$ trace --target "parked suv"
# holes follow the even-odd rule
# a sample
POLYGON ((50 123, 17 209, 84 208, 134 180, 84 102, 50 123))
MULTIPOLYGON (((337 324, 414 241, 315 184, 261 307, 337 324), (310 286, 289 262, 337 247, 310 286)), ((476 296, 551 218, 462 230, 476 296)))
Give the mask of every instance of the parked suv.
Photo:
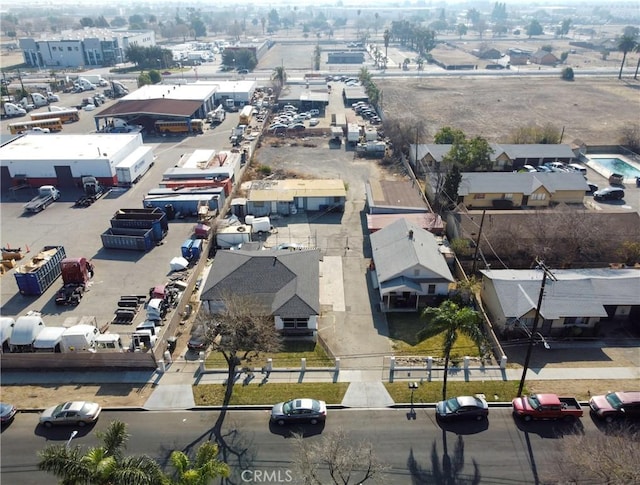
POLYGON ((623 189, 615 187, 607 187, 597 191, 593 193, 594 199, 599 200, 619 200, 624 198, 625 194, 623 189))
POLYGON ((614 173, 613 173, 609 176, 608 180, 610 184, 615 185, 622 185, 624 181, 624 178, 622 174, 614 173))
POLYGON ((622 391, 620 392, 611 392, 605 395, 598 396, 594 396, 590 399, 589 403, 591 410, 595 416, 606 421, 608 423, 620 418, 636 419, 640 419, 640 391, 622 391))

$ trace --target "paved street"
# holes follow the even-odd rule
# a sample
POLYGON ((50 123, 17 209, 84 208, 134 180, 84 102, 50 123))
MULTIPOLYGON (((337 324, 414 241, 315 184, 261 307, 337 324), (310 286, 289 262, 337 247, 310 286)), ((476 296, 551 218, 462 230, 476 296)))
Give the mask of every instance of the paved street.
MULTIPOLYGON (((513 420, 510 409, 491 409, 489 421, 445 425, 446 433, 435 421, 433 409, 416 409, 416 420, 408 419, 408 409, 386 410, 330 410, 325 428, 303 427, 306 439, 316 441, 328 433, 343 428, 352 443, 363 441, 371 442, 380 460, 390 468, 384 483, 392 485, 443 483, 442 466, 446 444, 449 457, 461 465, 450 483, 467 483, 476 474, 480 479, 475 483, 502 484, 540 484, 552 471, 550 460, 563 435, 578 432, 594 435, 600 432, 587 414, 575 431, 570 425, 545 422, 524 425, 513 420)), ((127 447, 127 454, 146 453, 164 463, 173 449, 192 450, 205 440, 213 438, 211 428, 218 416, 216 411, 199 410, 191 412, 104 412, 93 429, 82 430, 72 443, 86 447, 97 444, 96 432, 105 429, 110 422, 116 419, 126 421, 131 438, 127 447)), ((243 483, 240 477, 241 470, 280 472, 283 476, 291 467, 293 443, 287 436, 288 428, 269 427, 267 410, 233 411, 227 414, 223 430, 225 437, 227 462, 234 468, 233 483, 243 483), (238 451, 243 458, 238 461, 238 451)), ((20 414, 2 434, 1 469, 3 483, 19 483, 23 485, 36 485, 53 482, 51 477, 36 471, 37 451, 51 443, 61 444, 67 441, 73 428, 46 430, 36 427, 37 414, 20 414)))

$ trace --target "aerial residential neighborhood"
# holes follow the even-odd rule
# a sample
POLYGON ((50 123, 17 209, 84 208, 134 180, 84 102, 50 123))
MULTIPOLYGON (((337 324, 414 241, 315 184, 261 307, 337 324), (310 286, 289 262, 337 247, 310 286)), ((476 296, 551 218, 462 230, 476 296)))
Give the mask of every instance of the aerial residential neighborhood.
POLYGON ((324 5, 252 2, 173 4, 167 2, 79 5, 64 1, 55 6, 20 2, 2 6, 0 49, 2 105, 0 123, 1 264, 0 351, 1 482, 26 484, 345 483, 423 484, 434 483, 637 483, 640 382, 640 11, 636 2, 430 2, 340 1, 324 5))

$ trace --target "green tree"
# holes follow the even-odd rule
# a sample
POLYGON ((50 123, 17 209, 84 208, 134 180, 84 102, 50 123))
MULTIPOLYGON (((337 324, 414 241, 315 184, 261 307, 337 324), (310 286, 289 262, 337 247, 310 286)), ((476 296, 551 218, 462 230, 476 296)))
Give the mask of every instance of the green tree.
POLYGON ((462 175, 457 164, 454 164, 446 175, 441 195, 444 200, 443 207, 453 207, 457 204, 459 186, 462 179, 462 175))
POLYGON ((421 317, 427 321, 425 328, 418 333, 418 338, 422 340, 436 335, 443 334, 443 351, 445 359, 443 377, 442 399, 447 400, 447 381, 449 361, 452 349, 460 334, 467 335, 481 350, 481 354, 484 346, 485 339, 480 327, 481 319, 479 313, 473 310, 469 307, 461 307, 452 301, 446 300, 438 308, 430 307, 426 308, 422 313, 421 317))
POLYGON ((122 17, 118 16, 113 19, 110 24, 112 28, 113 27, 118 28, 123 27, 127 25, 127 20, 122 17))
POLYGON ((287 74, 283 66, 278 66, 274 68, 274 69, 271 75, 271 81, 273 82, 277 96, 281 92, 287 80, 287 74))
POLYGON ((153 83, 150 76, 148 72, 143 72, 138 76, 137 81, 138 87, 141 87, 145 85, 153 84, 153 83))
POLYGON ((95 20, 94 25, 97 27, 104 28, 108 28, 109 26, 109 24, 103 15, 101 15, 95 20))
POLYGON ((636 48, 637 44, 636 38, 628 35, 624 35, 619 38, 617 45, 618 49, 623 52, 623 57, 620 68, 618 79, 621 79, 622 75, 623 68, 625 63, 627 54, 636 48))
POLYGON ((94 27, 94 22, 92 18, 88 17, 84 17, 80 19, 80 25, 83 27, 94 27))
POLYGON ((57 477, 63 485, 109 485, 113 484, 124 485, 167 485, 169 482, 158 463, 146 455, 125 456, 124 452, 129 437, 127 433, 126 424, 120 421, 110 423, 106 431, 97 433, 98 438, 102 441, 101 446, 84 450, 80 446, 50 445, 39 452, 40 461, 37 466, 40 470, 51 473, 57 477))
POLYGON ((461 142, 466 140, 466 136, 461 130, 457 129, 447 126, 440 129, 436 134, 434 138, 434 144, 452 144, 457 141, 461 142))
POLYGON ((191 28, 194 34, 194 40, 197 40, 198 37, 205 37, 207 34, 206 26, 200 17, 196 17, 191 20, 191 28))
POLYGON ((316 44, 315 48, 314 49, 314 67, 315 71, 320 69, 321 59, 321 53, 322 51, 319 44, 316 44))
POLYGON ((388 52, 388 48, 390 40, 391 34, 389 30, 390 29, 385 29, 384 34, 383 32, 383 37, 385 49, 385 54, 384 65, 385 69, 387 65, 388 52))
POLYGON ((170 456, 170 463, 175 470, 172 485, 209 485, 213 479, 220 477, 227 478, 230 474, 230 467, 225 463, 218 460, 219 449, 215 443, 209 441, 200 445, 196 453, 195 459, 193 463, 183 451, 173 451, 170 456))
POLYGON ((154 69, 148 72, 149 79, 152 85, 153 84, 157 84, 161 82, 162 81, 162 77, 159 71, 154 69))
POLYGON ((526 29, 526 32, 529 37, 541 35, 543 34, 543 29, 541 25, 538 20, 534 19, 529 23, 529 24, 526 29))
POLYGON ((459 36, 460 40, 462 37, 462 36, 466 35, 468 31, 468 29, 466 25, 462 23, 459 23, 456 28, 456 31, 459 36))
POLYGON ((571 25, 571 19, 566 19, 562 21, 560 28, 560 35, 562 36, 566 36, 569 32, 571 25))
POLYGON ((570 67, 565 67, 562 71, 561 78, 564 80, 569 81, 573 81, 574 79, 574 72, 572 68, 570 67))
POLYGON ((234 68, 241 69, 253 70, 258 63, 252 50, 248 49, 239 49, 237 50, 225 49, 222 55, 222 64, 226 66, 233 66, 234 68))

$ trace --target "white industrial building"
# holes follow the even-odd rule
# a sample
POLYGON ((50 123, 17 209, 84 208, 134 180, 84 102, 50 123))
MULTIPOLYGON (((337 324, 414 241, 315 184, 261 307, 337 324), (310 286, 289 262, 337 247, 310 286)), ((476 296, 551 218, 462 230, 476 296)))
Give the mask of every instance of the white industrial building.
POLYGON ((49 184, 62 188, 77 186, 83 176, 92 175, 106 186, 117 186, 116 165, 129 162, 131 157, 153 157, 152 147, 144 147, 141 134, 47 134, 47 135, 35 134, 26 134, 0 147, 0 178, 2 182, 2 190, 21 184, 28 184, 34 187, 49 184), (142 147, 148 150, 137 150, 142 147))
POLYGON ((215 91, 214 98, 216 104, 223 103, 227 99, 232 99, 235 106, 242 106, 250 103, 258 85, 256 81, 246 80, 238 80, 234 81, 196 81, 193 85, 214 86, 215 91))

